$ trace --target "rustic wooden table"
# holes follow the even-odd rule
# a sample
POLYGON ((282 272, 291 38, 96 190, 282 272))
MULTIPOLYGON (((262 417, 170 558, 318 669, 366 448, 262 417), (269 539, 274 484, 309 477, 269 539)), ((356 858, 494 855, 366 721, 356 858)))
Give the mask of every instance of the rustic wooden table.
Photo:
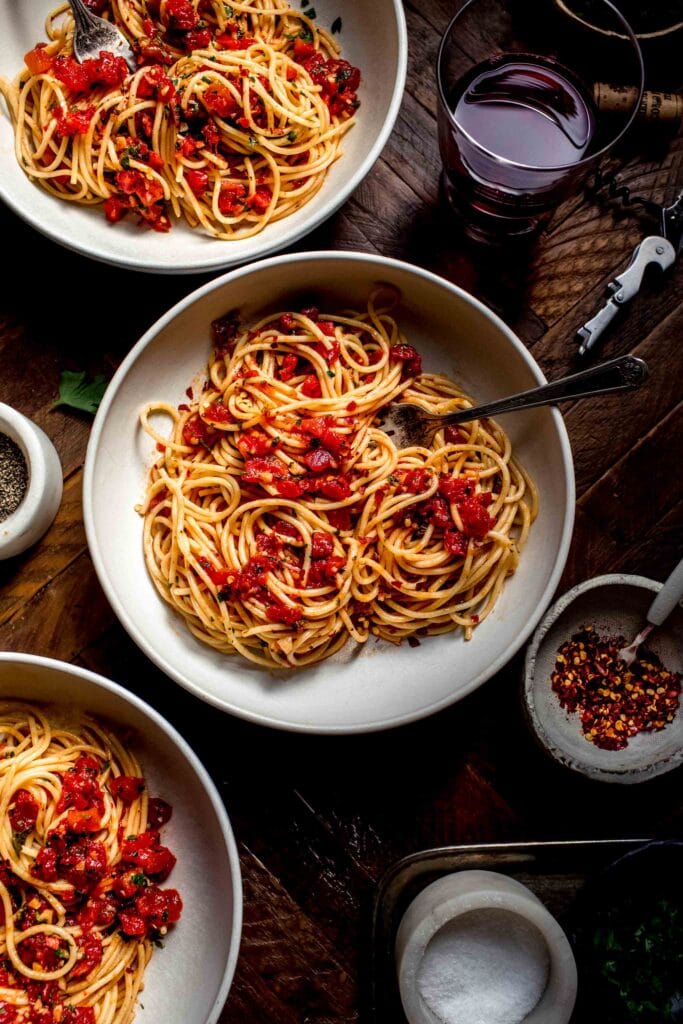
MULTIPOLYGON (((368 929, 374 887, 386 868, 399 856, 433 845, 523 839, 605 837, 682 832, 681 771, 638 789, 592 785, 555 767, 536 749, 519 713, 519 658, 465 702, 425 722, 388 733, 354 738, 318 738, 273 733, 227 717, 195 700, 154 669, 119 626, 100 589, 86 547, 81 508, 82 471, 91 420, 51 406, 63 368, 110 374, 143 330, 173 302, 201 283, 201 279, 140 276, 89 262, 49 243, 3 209, 0 216, 5 262, 0 310, 0 398, 34 418, 54 440, 63 462, 66 492, 56 522, 38 547, 0 567, 0 649, 45 654, 97 670, 144 696, 178 726, 206 762, 225 800, 238 838, 244 875, 245 915, 242 955, 221 1024, 337 1024, 362 1019, 368 980, 368 929)), ((381 160, 344 208, 300 247, 356 249, 400 257, 427 267, 482 297, 516 329, 550 378, 572 370, 575 330, 601 302, 605 286, 641 236, 642 223, 619 207, 582 194, 561 207, 532 252, 523 258, 487 260, 469 250, 440 203, 433 67, 438 40, 456 4, 448 0, 406 3, 410 43, 409 83, 399 120, 381 160)), ((564 408, 575 457, 578 501, 575 538, 560 590, 595 574, 621 569, 663 579, 683 553, 683 478, 681 472, 681 429, 683 422, 683 266, 647 285, 603 346, 604 357, 631 351, 647 359, 653 372, 648 386, 626 399, 613 396, 564 408)), ((622 178, 638 193, 669 201, 683 182, 683 141, 644 136, 623 159, 622 178)))

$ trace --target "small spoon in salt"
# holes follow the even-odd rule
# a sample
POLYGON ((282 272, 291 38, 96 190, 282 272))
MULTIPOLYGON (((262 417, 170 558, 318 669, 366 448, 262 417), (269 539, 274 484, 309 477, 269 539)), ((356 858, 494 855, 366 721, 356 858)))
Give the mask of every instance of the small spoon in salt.
POLYGON ((647 613, 647 625, 640 631, 631 644, 623 648, 618 652, 618 656, 628 667, 635 661, 638 649, 656 627, 661 626, 683 597, 683 560, 681 560, 666 581, 652 603, 647 613))

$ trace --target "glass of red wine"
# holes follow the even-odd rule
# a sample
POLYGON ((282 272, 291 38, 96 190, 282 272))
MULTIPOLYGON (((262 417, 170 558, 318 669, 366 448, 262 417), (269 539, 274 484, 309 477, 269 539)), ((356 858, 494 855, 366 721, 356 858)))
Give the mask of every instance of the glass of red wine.
POLYGON ((627 131, 638 111, 642 99, 644 74, 639 42, 625 19, 609 0, 468 0, 453 18, 443 38, 437 61, 439 143, 444 167, 444 191, 471 238, 492 244, 529 237, 539 230, 562 199, 575 190, 627 131), (597 30, 571 15, 571 4, 581 3, 596 9, 597 30))

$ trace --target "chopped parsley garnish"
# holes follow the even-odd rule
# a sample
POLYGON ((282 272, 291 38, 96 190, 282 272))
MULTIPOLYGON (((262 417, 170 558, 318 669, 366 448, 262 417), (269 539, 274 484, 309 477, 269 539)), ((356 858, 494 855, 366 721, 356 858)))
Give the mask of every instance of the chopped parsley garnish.
POLYGON ((340 32, 342 28, 342 17, 337 17, 333 22, 331 26, 331 30, 332 34, 336 34, 340 32))

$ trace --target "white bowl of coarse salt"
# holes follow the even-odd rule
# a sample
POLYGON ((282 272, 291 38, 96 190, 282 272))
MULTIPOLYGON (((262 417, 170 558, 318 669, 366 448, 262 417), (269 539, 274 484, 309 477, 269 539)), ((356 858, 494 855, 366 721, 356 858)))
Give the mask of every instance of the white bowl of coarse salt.
POLYGON ((428 886, 413 900, 402 918, 395 942, 399 988, 404 1011, 410 1024, 567 1024, 571 1017, 577 993, 577 970, 571 947, 560 925, 531 891, 516 880, 495 872, 474 870, 451 873, 428 886))

